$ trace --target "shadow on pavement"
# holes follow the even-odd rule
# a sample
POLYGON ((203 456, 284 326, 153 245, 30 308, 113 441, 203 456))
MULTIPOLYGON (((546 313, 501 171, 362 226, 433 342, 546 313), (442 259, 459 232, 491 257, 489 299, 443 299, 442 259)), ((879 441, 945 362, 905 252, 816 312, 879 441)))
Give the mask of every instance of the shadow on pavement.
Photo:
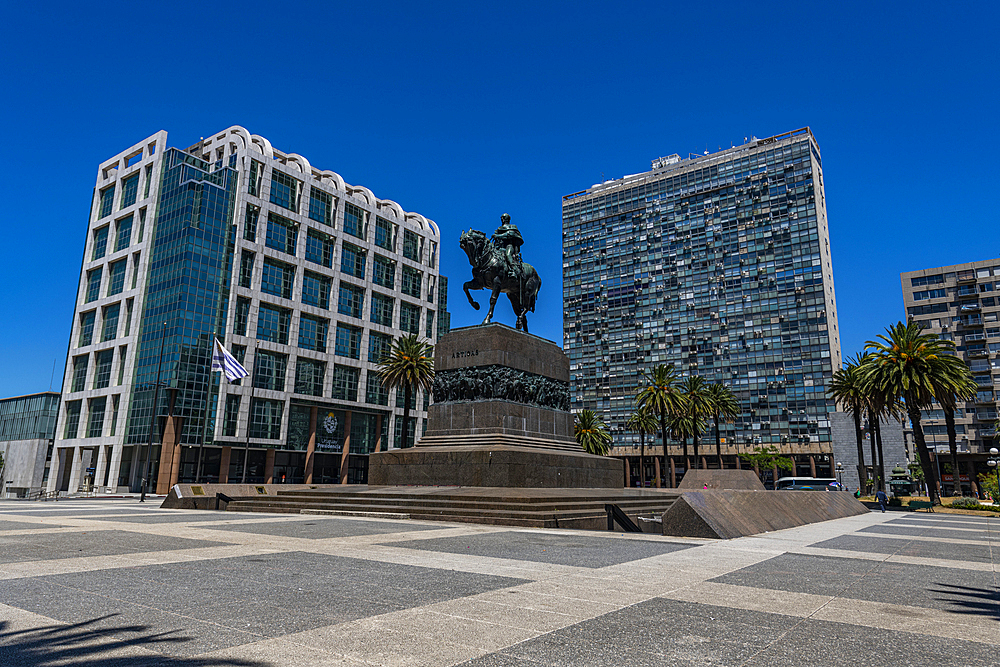
POLYGON ((964 613, 974 615, 990 616, 1000 621, 1000 589, 983 589, 951 584, 936 583, 937 588, 929 588, 930 592, 942 594, 938 599, 955 605, 958 609, 952 610, 958 613, 964 613))
POLYGON ((59 624, 23 630, 11 630, 9 621, 0 621, 0 664, 4 667, 44 667, 50 665, 73 667, 100 665, 104 667, 132 667, 139 664, 145 667, 270 667, 270 663, 243 660, 200 658, 183 658, 158 655, 150 651, 160 651, 172 644, 179 644, 190 640, 173 632, 150 633, 146 625, 125 625, 108 627, 103 621, 113 618, 116 613, 73 624, 59 624), (129 649, 147 649, 138 651, 129 649))

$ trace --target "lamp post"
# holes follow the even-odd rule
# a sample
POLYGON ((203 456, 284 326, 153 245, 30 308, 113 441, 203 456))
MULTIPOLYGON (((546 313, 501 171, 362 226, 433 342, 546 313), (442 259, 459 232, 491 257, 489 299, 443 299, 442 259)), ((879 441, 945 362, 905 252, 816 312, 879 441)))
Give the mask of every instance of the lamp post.
MULTIPOLYGON (((989 453, 993 458, 987 459, 987 465, 996 469, 998 486, 1000 490, 1000 458, 998 458, 999 451, 996 447, 989 449, 989 453)), ((1000 503, 1000 498, 993 498, 994 504, 1000 503)))
POLYGON ((843 490, 842 477, 844 470, 843 464, 841 462, 837 462, 835 466, 839 487, 840 485, 840 490, 843 490))

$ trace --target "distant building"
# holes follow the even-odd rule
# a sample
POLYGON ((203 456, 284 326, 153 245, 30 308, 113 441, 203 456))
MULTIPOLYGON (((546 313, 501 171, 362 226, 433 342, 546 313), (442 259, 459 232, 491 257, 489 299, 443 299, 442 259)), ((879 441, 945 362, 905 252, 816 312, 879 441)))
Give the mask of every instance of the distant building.
POLYGON ((22 497, 42 490, 50 475, 50 466, 60 395, 56 392, 46 392, 37 394, 0 399, 0 452, 4 461, 0 474, 0 497, 22 497))
MULTIPOLYGON (((245 466, 247 482, 363 482, 366 478, 368 453, 400 443, 402 399, 384 389, 374 369, 396 337, 413 333, 433 343, 447 319, 445 296, 439 292, 439 230, 433 222, 361 187, 349 185, 336 173, 315 168, 303 156, 279 151, 266 139, 235 125, 183 150, 167 147, 167 132, 158 132, 99 165, 70 340, 56 442, 57 474, 50 475, 48 488, 73 492, 82 487, 89 467, 99 488, 138 490, 148 466, 153 488, 162 493, 177 481, 241 481, 245 466), (209 370, 216 337, 253 373, 251 378, 232 384, 209 370), (153 442, 149 466, 145 454, 153 442)), ((418 393, 410 428, 423 428, 427 397, 418 393)))
MULTIPOLYGON (((616 445, 612 454, 628 458, 635 483, 639 436, 624 429, 644 370, 670 362, 681 376, 695 374, 730 386, 740 401, 741 413, 736 423, 721 426, 725 467, 735 467, 738 453, 769 444, 794 457, 799 475, 833 476, 831 415, 836 405, 826 394, 833 371, 842 364, 820 149, 811 131, 806 128, 705 155, 671 156, 655 160, 650 171, 601 183, 562 198, 564 347, 570 361, 572 409, 592 408, 608 423, 616 445)), ((681 459, 680 443, 667 442, 672 471, 659 471, 668 486, 689 464, 681 459)), ((709 467, 717 467, 713 427, 701 435, 701 453, 709 467)), ((663 451, 658 435, 647 438, 656 454, 663 451)), ((651 460, 645 478, 652 479, 656 471, 651 460)))

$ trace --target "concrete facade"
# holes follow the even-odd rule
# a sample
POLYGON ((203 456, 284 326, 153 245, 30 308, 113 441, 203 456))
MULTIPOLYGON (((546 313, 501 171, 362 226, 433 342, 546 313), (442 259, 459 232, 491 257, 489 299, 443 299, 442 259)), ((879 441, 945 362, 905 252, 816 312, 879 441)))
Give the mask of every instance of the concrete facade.
POLYGON ((55 392, 46 392, 0 400, 0 454, 4 460, 0 470, 0 497, 23 497, 41 491, 49 477, 51 450, 60 396, 55 392))

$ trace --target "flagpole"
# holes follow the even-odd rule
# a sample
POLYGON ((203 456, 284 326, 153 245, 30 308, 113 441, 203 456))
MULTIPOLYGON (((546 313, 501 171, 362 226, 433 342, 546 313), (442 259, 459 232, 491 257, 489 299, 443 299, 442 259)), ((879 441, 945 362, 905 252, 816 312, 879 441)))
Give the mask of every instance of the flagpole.
MULTIPOLYGON (((252 375, 236 358, 227 351, 220 340, 216 337, 213 355, 212 371, 222 371, 226 376, 227 380, 231 383, 239 379, 244 379, 252 375)), ((242 483, 246 483, 247 461, 249 448, 250 426, 250 407, 248 404, 248 414, 246 442, 244 453, 244 462, 242 483)), ((207 401, 206 403, 206 421, 203 431, 202 450, 204 446, 205 432, 207 428, 207 401)), ((253 381, 251 377, 251 403, 253 399, 253 381)), ((199 469, 203 457, 199 455, 199 469)), ((220 391, 218 395, 221 399, 221 379, 220 382, 220 391)), ((222 419, 226 419, 224 414, 222 419)))
MULTIPOLYGON (((248 461, 250 442, 250 432, 252 420, 252 402, 254 398, 255 382, 255 378, 252 370, 249 375, 251 387, 250 399, 247 406, 248 412, 248 417, 246 429, 246 435, 242 476, 241 484, 246 484, 248 461)), ((254 351, 254 363, 256 363, 255 350, 254 351)))

